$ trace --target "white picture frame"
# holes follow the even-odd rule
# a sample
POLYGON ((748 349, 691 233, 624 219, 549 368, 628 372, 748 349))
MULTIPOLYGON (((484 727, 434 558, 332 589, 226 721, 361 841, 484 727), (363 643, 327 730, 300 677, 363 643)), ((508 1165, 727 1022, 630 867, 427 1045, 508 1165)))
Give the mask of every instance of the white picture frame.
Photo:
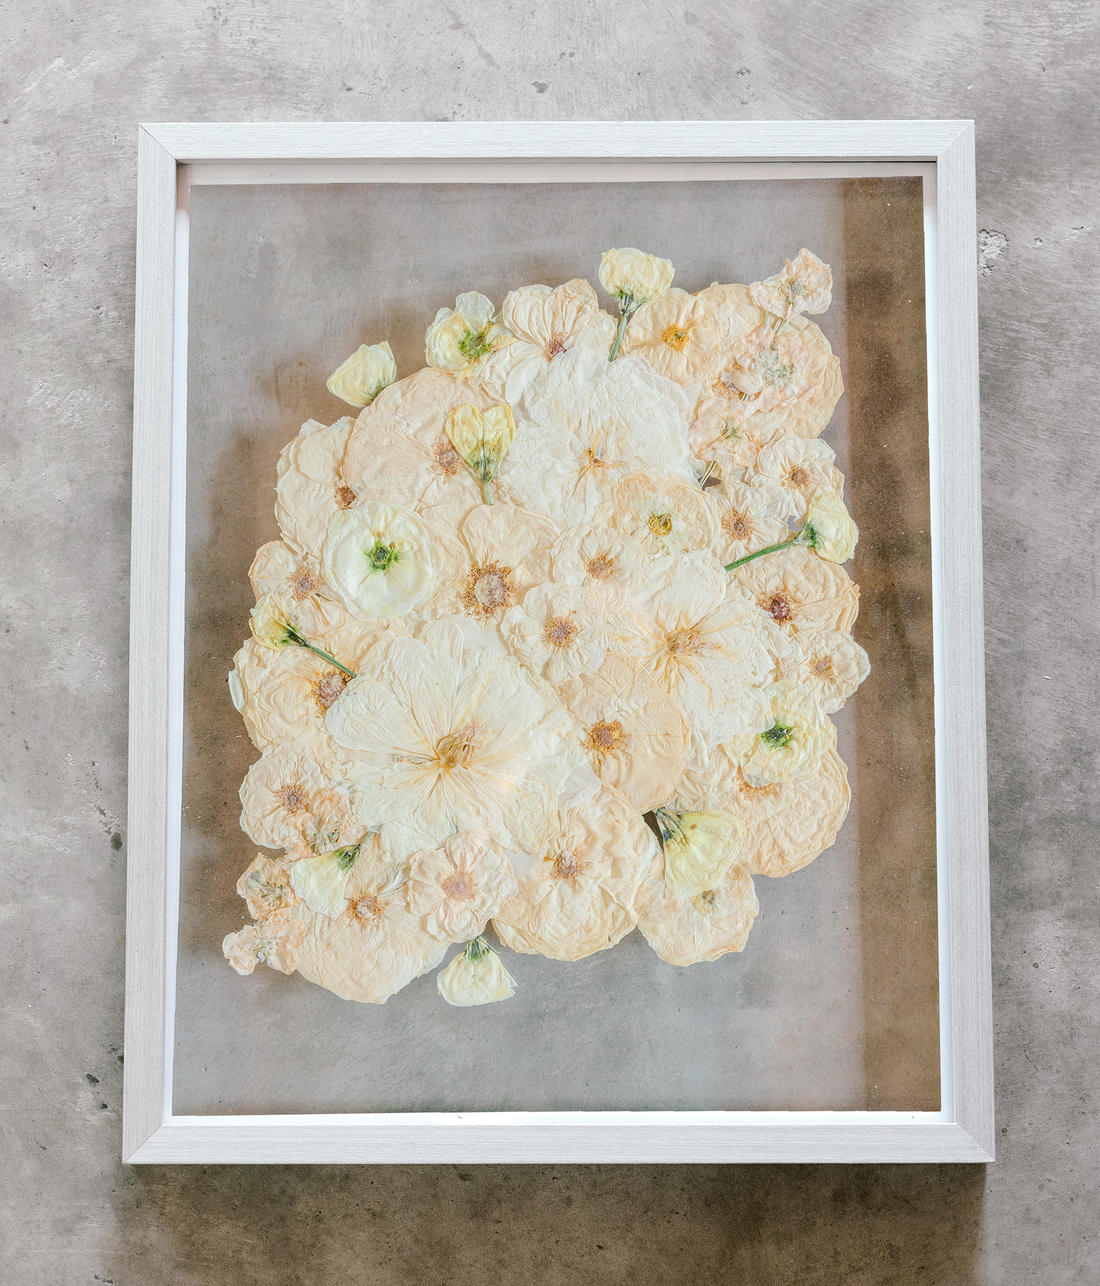
POLYGON ((718 122, 147 124, 139 132, 131 637, 127 947, 123 1159, 126 1163, 281 1163, 988 1162, 994 1155, 981 554, 973 122, 963 121, 809 121, 801 122, 718 122), (186 417, 186 220, 180 194, 198 175, 208 182, 342 181, 381 165, 389 181, 444 172, 470 182, 535 172, 542 178, 581 173, 657 173, 731 163, 823 174, 828 166, 926 166, 926 239, 936 697, 941 1107, 938 1112, 514 1112, 182 1117, 172 1115, 171 1101, 182 735, 183 439, 186 417))

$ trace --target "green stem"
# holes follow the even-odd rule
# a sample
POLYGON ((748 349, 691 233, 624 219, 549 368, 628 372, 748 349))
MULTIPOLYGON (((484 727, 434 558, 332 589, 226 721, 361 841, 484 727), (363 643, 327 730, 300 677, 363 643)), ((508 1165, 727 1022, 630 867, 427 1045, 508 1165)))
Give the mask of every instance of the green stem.
POLYGON ((798 543, 802 533, 799 531, 785 541, 759 550, 745 556, 725 566, 727 572, 732 571, 749 562, 766 554, 777 551, 798 543))
POLYGON ((490 505, 494 503, 490 487, 490 480, 487 478, 481 478, 481 488, 483 499, 485 504, 490 505))
POLYGON ((632 296, 626 296, 620 300, 621 315, 614 341, 610 351, 608 360, 612 361, 616 359, 623 338, 625 334, 627 324, 634 311, 633 300, 632 296))
POLYGON ((350 679, 357 678, 356 673, 343 665, 330 654, 299 636, 294 639, 298 646, 302 646, 333 665, 350 679))

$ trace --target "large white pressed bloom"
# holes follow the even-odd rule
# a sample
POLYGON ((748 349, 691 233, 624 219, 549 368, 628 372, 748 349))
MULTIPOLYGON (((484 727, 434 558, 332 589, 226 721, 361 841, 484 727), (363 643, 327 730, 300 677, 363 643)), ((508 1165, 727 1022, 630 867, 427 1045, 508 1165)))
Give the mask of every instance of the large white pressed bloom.
POLYGON ((635 926, 634 897, 656 850, 656 839, 637 813, 619 793, 606 785, 590 804, 550 814, 529 838, 529 848, 536 860, 520 878, 518 892, 508 900, 494 918, 494 927, 502 942, 516 951, 541 954, 555 959, 577 960, 614 945, 635 926))
POLYGON ((717 528, 714 509, 700 487, 668 479, 657 479, 643 473, 633 473, 622 479, 616 486, 613 498, 614 525, 651 554, 677 553, 711 548, 715 543, 717 528))
POLYGON ((628 605, 638 576, 649 566, 649 556, 637 542, 615 529, 597 524, 584 524, 568 529, 556 540, 551 550, 551 574, 557 583, 584 587, 592 594, 605 614, 609 616, 628 605))
POLYGON ((480 505, 467 512, 463 506, 441 506, 425 511, 423 516, 438 562, 438 571, 430 598, 421 608, 421 614, 432 616, 465 615, 482 624, 497 625, 506 611, 523 600, 530 587, 547 579, 549 550, 559 533, 557 527, 548 519, 507 504, 480 505))
POLYGON ((296 628, 311 641, 317 641, 345 623, 345 611, 328 585, 318 559, 309 554, 301 554, 283 541, 272 541, 259 548, 249 572, 250 581, 258 600, 268 594, 277 594, 290 604, 296 628))
POLYGON ((866 652, 847 632, 833 630, 809 630, 796 632, 791 640, 791 651, 781 664, 782 677, 796 680, 815 696, 826 714, 837 713, 870 673, 870 665, 866 652))
POLYGON ((451 836, 438 849, 418 851, 411 856, 408 880, 408 905, 428 933, 447 942, 470 940, 480 935, 505 900, 516 892, 517 885, 510 862, 484 833, 466 832, 451 836))
POLYGON ((421 848, 435 848, 456 831, 485 831, 507 848, 522 848, 512 839, 511 828, 534 824, 572 785, 569 776, 581 767, 592 778, 580 749, 573 744, 571 719, 547 689, 537 684, 517 661, 492 650, 468 645, 461 630, 448 621, 426 625, 420 639, 394 638, 371 652, 361 673, 329 711, 327 725, 336 743, 359 754, 345 769, 356 816, 366 825, 384 824, 387 837, 401 858, 421 848))
POLYGON ((724 748, 731 761, 738 766, 746 781, 753 786, 766 786, 774 782, 792 780, 815 769, 825 752, 836 744, 836 726, 827 719, 814 695, 795 680, 785 679, 770 685, 766 690, 769 707, 768 726, 761 732, 736 736, 726 741, 724 748))
POLYGON ((363 620, 400 616, 423 601, 430 593, 436 569, 429 536, 421 520, 408 509, 375 501, 365 501, 361 506, 341 512, 331 520, 323 554, 325 575, 349 613, 363 620))
POLYGON ((663 857, 657 857, 640 889, 637 899, 638 927, 659 957, 668 963, 681 966, 715 960, 727 953, 742 951, 759 908, 751 877, 745 868, 735 863, 729 864, 715 885, 693 896, 670 897, 666 889, 663 857))
POLYGON ((694 484, 695 474, 687 444, 688 403, 679 387, 651 371, 640 358, 621 358, 609 364, 601 361, 602 373, 591 374, 589 354, 577 347, 557 360, 527 389, 526 404, 531 421, 522 425, 498 475, 498 484, 517 504, 550 515, 563 526, 574 526, 597 519, 621 479, 639 469, 656 476, 694 484))
POLYGON ((820 492, 833 492, 839 496, 843 486, 843 476, 835 466, 835 452, 827 443, 814 439, 788 437, 775 440, 760 450, 756 464, 756 472, 760 478, 781 488, 786 495, 788 516, 799 521, 805 518, 810 500, 820 492))
POLYGON ((638 309, 626 332, 621 351, 623 355, 637 354, 658 373, 686 387, 713 377, 718 367, 720 330, 718 319, 707 300, 678 289, 671 289, 638 309))
POLYGON ((251 766, 239 792, 242 805, 241 827, 256 843, 269 848, 296 848, 308 844, 316 829, 313 807, 315 798, 327 783, 320 766, 307 743, 299 741, 272 746, 251 766))
POLYGON ((514 654, 536 674, 556 685, 582 674, 589 674, 600 666, 606 651, 604 622, 597 601, 589 591, 579 586, 544 584, 535 586, 526 593, 522 602, 508 610, 501 623, 501 632, 514 654))
POLYGON ((556 689, 577 723, 576 735, 599 779, 620 791, 637 811, 644 813, 670 799, 689 759, 689 732, 677 704, 635 661, 620 652, 610 652, 597 672, 561 683, 556 689))
POLYGON ((358 497, 344 476, 343 457, 354 423, 352 417, 345 417, 328 427, 312 420, 305 422, 299 434, 281 451, 277 472, 278 477, 275 515, 284 538, 290 545, 304 553, 320 556, 332 515, 355 504, 358 497))
POLYGON ((786 632, 806 630, 825 630, 850 631, 858 613, 859 588, 841 567, 822 558, 804 546, 793 545, 783 550, 764 556, 737 569, 732 575, 762 611, 786 632))
POLYGON ((770 547, 787 539, 790 534, 786 521, 787 497, 780 487, 761 479, 756 485, 724 482, 707 490, 707 496, 717 513, 719 536, 714 549, 723 565, 735 561, 756 550, 770 547))
POLYGON ((656 561, 642 581, 633 613, 622 624, 624 645, 680 707, 692 734, 692 762, 705 763, 711 749, 737 733, 762 730, 766 723, 768 706, 762 688, 774 675, 778 649, 785 652, 785 645, 768 626, 753 605, 734 585, 712 554, 671 555, 656 561))

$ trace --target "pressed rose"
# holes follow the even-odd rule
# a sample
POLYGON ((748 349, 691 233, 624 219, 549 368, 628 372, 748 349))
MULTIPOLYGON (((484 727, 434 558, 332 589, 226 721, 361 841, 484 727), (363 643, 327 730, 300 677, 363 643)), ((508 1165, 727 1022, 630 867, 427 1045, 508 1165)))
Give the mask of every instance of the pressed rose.
POLYGON ((311 808, 315 796, 327 782, 309 746, 302 742, 290 742, 271 747, 250 768, 240 790, 242 808, 241 827, 256 843, 269 848, 290 848, 307 844, 316 827, 311 808))
POLYGON ((815 553, 833 563, 843 563, 853 557, 858 539, 858 529, 849 514, 839 494, 834 491, 818 489, 810 498, 804 523, 798 537, 799 542, 808 545, 815 553))
POLYGON ((717 527, 713 508, 700 488, 672 480, 657 480, 643 473, 633 473, 622 479, 615 488, 613 499, 613 521, 615 526, 651 554, 678 553, 711 548, 716 541, 717 527))
POLYGON ((678 812, 665 808, 657 808, 655 814, 661 833, 665 861, 664 866, 666 892, 669 898, 693 897, 720 884, 729 865, 736 859, 744 827, 736 818, 720 811, 678 812))
POLYGON ((658 956, 667 963, 684 966, 717 959, 727 953, 742 951, 760 906, 749 873, 737 863, 729 863, 717 884, 693 896, 675 898, 669 896, 666 887, 663 858, 659 856, 654 862, 637 895, 638 927, 658 956))
POLYGON ((476 938, 504 901, 516 891, 516 881, 509 861, 491 842, 485 833, 467 832, 451 836, 438 849, 421 851, 411 855, 408 882, 408 899, 410 911, 419 917, 426 930, 437 938, 453 941, 476 938))
POLYGON ((506 402, 489 408, 483 413, 470 403, 460 406, 450 413, 444 425, 444 431, 457 452, 480 483, 484 500, 488 505, 493 503, 489 484, 496 475, 504 456, 515 437, 516 427, 511 408, 506 402))
POLYGON ((293 548, 319 557, 332 515, 357 503, 356 493, 346 480, 343 470, 343 456, 355 423, 351 417, 345 417, 328 427, 312 420, 305 422, 299 434, 281 451, 277 472, 278 476, 275 515, 284 538, 293 548))
POLYGON ((327 381, 327 389, 354 407, 364 407, 370 404, 384 388, 393 383, 397 379, 396 364, 388 341, 371 346, 363 345, 344 362, 327 381))
POLYGON ((324 548, 323 561, 326 577, 350 613, 362 620, 398 616, 420 603, 430 593, 436 569, 428 535, 420 518, 405 508, 368 500, 360 506, 333 516, 324 548))
POLYGON ((753 786, 765 786, 778 781, 791 780, 814 770, 827 749, 836 744, 836 728, 825 716, 819 703, 805 687, 793 680, 780 680, 765 689, 769 705, 768 726, 760 733, 739 735, 726 742, 724 748, 728 756, 740 769, 748 783, 753 786))
POLYGON ((345 891, 351 871, 359 855, 361 845, 357 844, 316 856, 304 858, 294 862, 290 869, 290 880, 294 891, 312 911, 333 918, 343 913, 347 901, 345 891))
POLYGON ((516 987, 515 979, 508 973, 497 954, 488 944, 484 938, 479 936, 466 944, 465 949, 450 962, 437 976, 437 988, 440 995, 452 1006, 466 1007, 492 1003, 510 998, 516 987))
POLYGON ((803 248, 794 262, 787 260, 783 271, 761 282, 754 283, 748 288, 752 298, 761 308, 785 320, 796 314, 806 312, 817 314, 827 310, 831 302, 832 278, 831 269, 807 249, 803 248))
POLYGON ((606 291, 623 302, 629 300, 634 307, 656 298, 669 290, 675 272, 671 261, 631 248, 606 250, 602 255, 599 273, 600 281, 606 291))
POLYGON ((796 632, 791 641, 791 652, 782 664, 782 676, 802 683, 820 702, 825 713, 830 714, 840 710, 871 671, 866 651, 847 633, 833 630, 809 630, 796 632))
POLYGON ((781 551, 757 559, 736 570, 732 575, 762 611, 786 633, 804 630, 837 630, 850 632, 858 612, 859 587, 850 578, 843 568, 820 557, 807 547, 791 543, 781 551))
POLYGON ((454 310, 442 307, 425 335, 427 365, 458 373, 466 373, 476 363, 501 345, 509 343, 512 337, 496 316, 492 301, 477 292, 466 292, 457 297, 454 310))
POLYGON ((658 373, 686 387, 714 376, 719 360, 719 324, 714 312, 705 300, 677 289, 671 289, 639 308, 624 338, 621 349, 622 355, 637 354, 658 373))

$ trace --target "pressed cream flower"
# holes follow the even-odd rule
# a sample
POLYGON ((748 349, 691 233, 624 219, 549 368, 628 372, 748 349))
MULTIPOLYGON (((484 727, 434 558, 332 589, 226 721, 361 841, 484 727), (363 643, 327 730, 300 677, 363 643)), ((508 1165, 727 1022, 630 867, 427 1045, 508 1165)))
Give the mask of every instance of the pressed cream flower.
POLYGON ((244 899, 249 913, 255 921, 263 921, 277 911, 290 911, 298 900, 291 886, 289 874, 284 863, 263 854, 257 854, 254 860, 238 880, 236 887, 238 895, 244 899))
POLYGON ((677 812, 666 807, 655 810, 655 816, 660 830, 663 850, 666 894, 671 898, 693 897, 713 888, 721 882, 729 865, 737 858, 744 827, 740 821, 731 815, 716 810, 677 812))
POLYGON ((688 730, 677 704, 644 670, 623 653, 611 652, 595 673, 561 683, 557 690, 577 723, 576 735, 599 779, 621 792, 638 812, 645 813, 671 797, 689 759, 688 730))
POLYGON ((450 836, 440 848, 412 853, 408 881, 408 902, 410 911, 419 917, 427 932, 446 941, 468 940, 478 937, 506 899, 515 893, 517 886, 510 862, 491 842, 485 833, 467 832, 450 836))
POLYGON ((803 248, 793 263, 788 258, 783 271, 763 281, 750 284, 749 292, 754 302, 767 311, 782 319, 787 319, 797 314, 806 312, 817 314, 826 311, 831 304, 832 278, 831 269, 807 249, 803 248))
POLYGON ((840 496, 837 492, 818 489, 810 498, 804 523, 798 537, 799 542, 808 545, 821 557, 833 563, 843 563, 853 557, 858 539, 858 530, 840 496))
POLYGON ((311 809, 314 798, 326 783, 322 771, 311 750, 304 742, 290 742, 270 747, 250 768, 240 790, 242 808, 241 827, 256 843, 269 848, 293 848, 309 842, 307 837, 313 833, 315 824, 311 809))
POLYGON ((565 530, 551 548, 551 568, 553 579, 562 584, 581 586, 588 590, 604 613, 608 615, 627 606, 637 577, 649 566, 649 557, 637 542, 615 529, 595 524, 583 524, 565 530))
POLYGON ((843 486, 843 476, 835 467, 835 452, 825 443, 819 440, 792 437, 777 440, 761 449, 756 462, 756 472, 760 477, 781 487, 787 496, 787 516, 799 521, 805 520, 810 499, 819 491, 830 491, 839 495, 843 486))
POLYGON ((364 407, 370 404, 383 390, 397 379, 396 364, 388 341, 371 346, 363 345, 344 362, 327 381, 328 390, 354 407, 364 407))
POLYGON ((787 632, 806 630, 836 630, 850 632, 858 612, 859 589, 842 568, 820 557, 807 547, 792 544, 782 551, 766 556, 737 569, 733 575, 760 609, 777 625, 787 632))
POLYGON ((336 515, 331 522, 323 553, 324 573, 349 612, 362 620, 399 616, 422 602, 430 592, 436 569, 429 538, 421 518, 405 508, 367 500, 361 506, 336 515))
POLYGON ((621 348, 623 355, 636 354, 644 360, 659 374, 687 387, 714 376, 719 360, 719 325, 716 315, 706 300, 678 289, 670 289, 638 309, 621 348))
POLYGON ((546 810, 554 807, 573 770, 585 765, 584 755, 572 744, 570 716, 557 704, 549 689, 535 683, 519 662, 492 650, 468 645, 460 629, 447 621, 426 625, 420 639, 394 638, 372 651, 357 682, 350 684, 328 713, 328 729, 337 743, 361 754, 345 768, 356 816, 366 825, 383 824, 399 858, 421 848, 435 848, 457 831, 486 831, 505 848, 517 848, 508 829, 517 824, 536 824, 546 810))
POLYGON ((606 785, 593 802, 582 807, 555 812, 529 839, 527 849, 537 860, 520 876, 518 892, 504 904, 492 923, 502 942, 517 952, 535 953, 561 960, 577 960, 615 945, 637 923, 633 906, 636 892, 652 860, 657 839, 620 794, 606 785))
POLYGON ((497 1002, 511 997, 515 990, 516 982, 503 965, 498 955, 488 944, 484 938, 479 936, 466 944, 465 948, 437 976, 437 988, 440 995, 452 1006, 467 1007, 497 1002))
POLYGON ((347 620, 344 611, 327 584, 318 559, 308 554, 301 554, 282 541, 271 541, 259 549, 248 574, 257 599, 269 594, 276 594, 289 603, 295 624, 304 636, 312 639, 321 637, 339 628, 347 620))
POLYGON ((475 363, 512 338, 499 319, 490 300, 477 292, 466 292, 457 297, 454 310, 442 307, 425 335, 427 365, 458 373, 466 373, 475 363))
POLYGON ((618 300, 620 309, 620 322, 609 356, 612 361, 616 358, 630 318, 639 307, 669 290, 674 274, 674 268, 670 261, 630 248, 606 250, 602 255, 599 276, 604 289, 618 300))
POLYGON ((522 603, 508 610, 501 621, 501 633, 515 655, 536 673, 553 684, 596 670, 604 659, 606 648, 603 620, 596 602, 590 592, 579 586, 546 584, 533 586, 526 594, 522 603))
POLYGON ((827 749, 835 745, 836 731, 809 690, 796 681, 784 679, 770 685, 766 691, 769 707, 768 725, 761 733, 740 735, 727 741, 724 747, 728 756, 740 769, 746 782, 752 786, 766 786, 774 782, 791 780, 814 770, 827 749))
POLYGON ((598 300, 592 286, 584 279, 573 279, 553 289, 542 285, 534 285, 510 292, 506 295, 501 314, 505 326, 520 342, 538 350, 545 361, 551 361, 572 346, 581 330, 593 323, 599 312, 598 300))
POLYGON ((253 636, 257 642, 266 647, 275 650, 291 647, 303 647, 337 667, 348 677, 354 677, 354 673, 329 653, 315 645, 299 631, 295 618, 295 612, 291 603, 280 595, 268 594, 261 598, 252 609, 250 616, 250 624, 253 636))
POLYGON ((361 845, 357 844, 295 861, 290 870, 290 879, 294 891, 313 912, 334 919, 343 913, 346 905, 346 887, 353 867, 359 855, 361 845))
POLYGON ((706 496, 717 512, 719 535, 714 549, 723 564, 737 560, 754 551, 779 544, 791 537, 785 519, 787 504, 785 493, 767 479, 760 479, 756 486, 727 481, 707 490, 706 496))
POLYGON ((825 713, 830 714, 840 710, 870 673, 870 665, 866 652, 847 632, 829 630, 799 632, 793 636, 791 653, 782 664, 783 677, 794 679, 803 684, 820 702, 825 713))
POLYGON ((489 484, 496 475, 504 456, 515 437, 516 427, 511 408, 506 402, 488 408, 483 414, 472 404, 462 405, 450 413, 443 427, 447 437, 480 485, 483 498, 486 504, 494 503, 489 484))
POLYGON ((699 401, 689 429, 689 440, 692 452, 705 463, 705 474, 726 481, 738 481, 751 474, 758 454, 764 442, 756 432, 757 419, 753 416, 754 403, 744 400, 739 390, 719 378, 699 401))
POLYGON ((613 498, 613 522, 616 527, 635 541, 650 554, 665 554, 710 549, 715 542, 717 531, 714 511, 702 489, 672 480, 658 480, 642 473, 634 473, 621 480, 616 487, 613 498))
POLYGON ((658 956, 667 963, 682 966, 719 959, 723 954, 742 951, 759 908, 751 877, 742 866, 731 862, 716 885, 690 897, 670 898, 665 886, 664 860, 658 857, 644 881, 637 897, 638 927, 658 956))
POLYGON ((299 434, 283 450, 279 458, 275 515, 284 538, 288 544, 304 553, 320 556, 332 515, 355 504, 358 498, 344 476, 342 462, 354 423, 352 417, 345 417, 328 427, 312 420, 305 422, 299 434))
POLYGON ((235 971, 243 975, 250 975, 258 963, 264 962, 277 971, 288 974, 293 973, 297 965, 297 949, 303 933, 303 924, 288 912, 280 911, 267 916, 260 924, 250 925, 225 937, 222 944, 223 955, 235 971))

